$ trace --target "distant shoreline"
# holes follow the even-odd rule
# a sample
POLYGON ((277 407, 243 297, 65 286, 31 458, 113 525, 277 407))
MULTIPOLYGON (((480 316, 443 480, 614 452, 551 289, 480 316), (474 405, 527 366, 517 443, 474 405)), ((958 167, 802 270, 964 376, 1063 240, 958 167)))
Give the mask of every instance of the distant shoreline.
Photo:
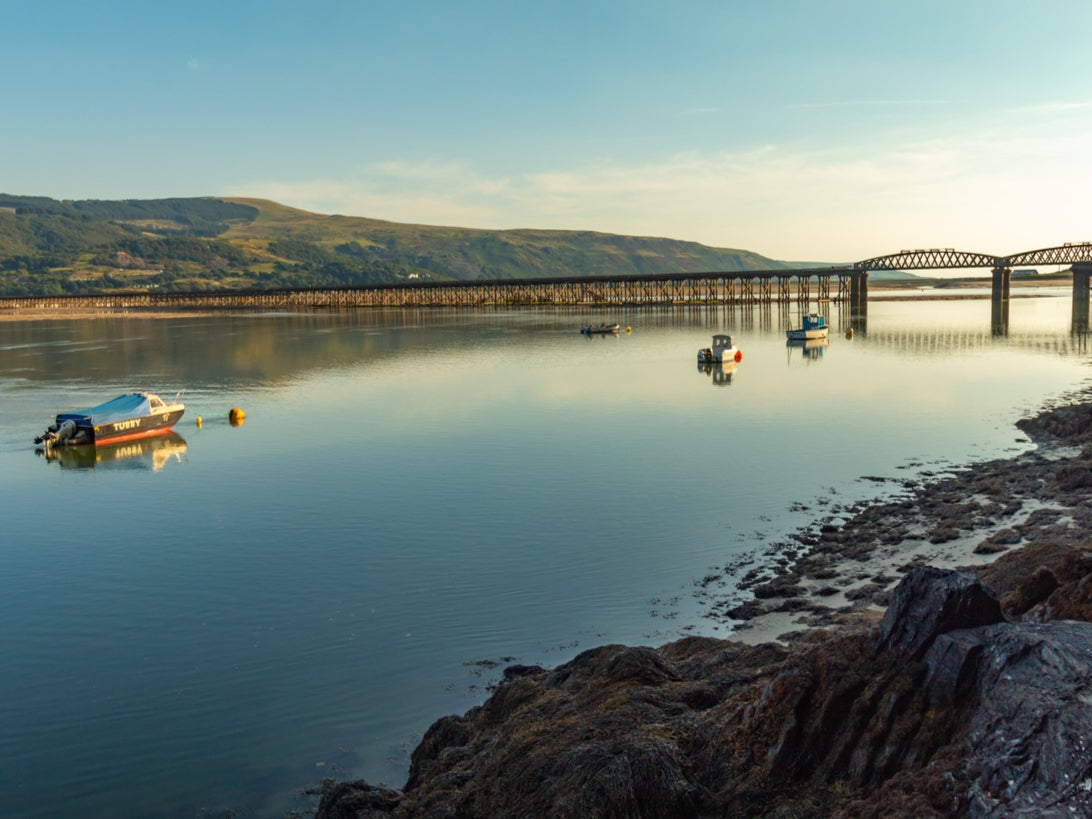
POLYGON ((81 308, 72 310, 54 309, 0 309, 0 321, 63 320, 84 320, 108 318, 169 318, 185 316, 220 315, 230 312, 248 313, 257 311, 240 308, 203 308, 191 310, 173 310, 167 311, 157 308, 119 308, 96 310, 81 308))

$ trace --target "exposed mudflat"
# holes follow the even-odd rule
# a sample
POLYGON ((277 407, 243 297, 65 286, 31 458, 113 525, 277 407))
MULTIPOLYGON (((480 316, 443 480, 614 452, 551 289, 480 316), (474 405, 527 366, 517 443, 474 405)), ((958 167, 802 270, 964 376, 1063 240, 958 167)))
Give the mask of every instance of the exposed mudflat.
POLYGON ((893 587, 909 569, 919 566, 981 570, 1005 553, 1032 545, 1060 550, 1086 542, 1092 532, 1092 504, 1088 501, 1092 480, 1092 394, 1074 397, 1074 403, 1047 411, 1017 424, 1036 444, 1036 449, 1017 456, 976 463, 920 483, 906 483, 898 500, 831 512, 810 530, 797 532, 789 541, 774 545, 759 565, 737 578, 744 595, 717 600, 714 582, 706 592, 712 616, 734 628, 730 638, 752 643, 793 637, 793 633, 807 628, 874 624, 882 614, 893 587))

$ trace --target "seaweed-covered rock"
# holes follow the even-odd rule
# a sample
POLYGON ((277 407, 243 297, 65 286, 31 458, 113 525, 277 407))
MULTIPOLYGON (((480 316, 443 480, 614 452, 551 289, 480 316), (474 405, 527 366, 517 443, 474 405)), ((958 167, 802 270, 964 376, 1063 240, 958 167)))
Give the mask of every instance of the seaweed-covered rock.
POLYGON ((609 646, 589 650, 554 670, 520 667, 479 709, 437 721, 414 753, 408 783, 400 794, 348 782, 327 789, 319 808, 319 819, 376 819, 380 817, 597 817, 842 816, 927 816, 1092 815, 1092 786, 1087 739, 1092 733, 1092 624, 1079 622, 1011 623, 1003 620, 997 600, 974 578, 954 571, 914 568, 895 589, 887 615, 875 634, 857 633, 802 640, 789 647, 772 644, 752 646, 706 638, 686 638, 656 649, 609 646))
POLYGON ((1092 403, 1084 402, 1066 406, 1056 407, 1042 412, 1033 417, 1018 421, 1016 425, 1034 440, 1046 442, 1059 442, 1072 445, 1085 443, 1092 439, 1092 403))

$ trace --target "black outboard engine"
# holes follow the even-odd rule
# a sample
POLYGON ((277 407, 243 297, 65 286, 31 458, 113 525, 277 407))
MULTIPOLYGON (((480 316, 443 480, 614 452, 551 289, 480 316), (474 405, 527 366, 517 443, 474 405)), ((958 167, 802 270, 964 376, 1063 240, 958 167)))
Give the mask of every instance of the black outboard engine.
POLYGON ((59 424, 52 424, 42 435, 35 438, 34 443, 48 449, 53 446, 64 442, 76 433, 76 423, 72 420, 67 420, 59 424))

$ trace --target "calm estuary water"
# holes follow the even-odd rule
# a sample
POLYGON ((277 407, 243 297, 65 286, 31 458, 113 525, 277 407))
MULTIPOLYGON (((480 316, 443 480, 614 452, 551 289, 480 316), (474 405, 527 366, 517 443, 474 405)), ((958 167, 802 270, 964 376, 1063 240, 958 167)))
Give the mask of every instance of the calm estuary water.
POLYGON ((402 785, 411 748, 434 718, 479 704, 506 662, 556 664, 601 643, 658 644, 686 634, 728 635, 695 592, 702 577, 766 546, 828 509, 894 490, 866 477, 905 478, 1028 446, 1012 422, 1088 381, 1088 341, 1069 332, 1069 298, 1014 299, 1007 336, 991 334, 988 300, 873 302, 867 324, 847 340, 848 318, 834 314, 830 345, 809 354, 784 342, 786 313, 773 309, 457 312, 425 311, 0 322, 0 815, 16 817, 119 817, 276 816, 312 805, 297 792, 330 776, 402 785), (135 388, 182 396, 189 409, 173 436, 152 447, 131 446, 56 459, 37 455, 31 442, 57 411, 88 406, 135 388), (720 331, 734 332, 745 357, 733 374, 700 371, 694 354, 720 331), (582 337, 579 326, 610 319, 633 329, 616 337, 582 337), (248 413, 244 425, 232 428, 226 414, 237 405, 248 413))

